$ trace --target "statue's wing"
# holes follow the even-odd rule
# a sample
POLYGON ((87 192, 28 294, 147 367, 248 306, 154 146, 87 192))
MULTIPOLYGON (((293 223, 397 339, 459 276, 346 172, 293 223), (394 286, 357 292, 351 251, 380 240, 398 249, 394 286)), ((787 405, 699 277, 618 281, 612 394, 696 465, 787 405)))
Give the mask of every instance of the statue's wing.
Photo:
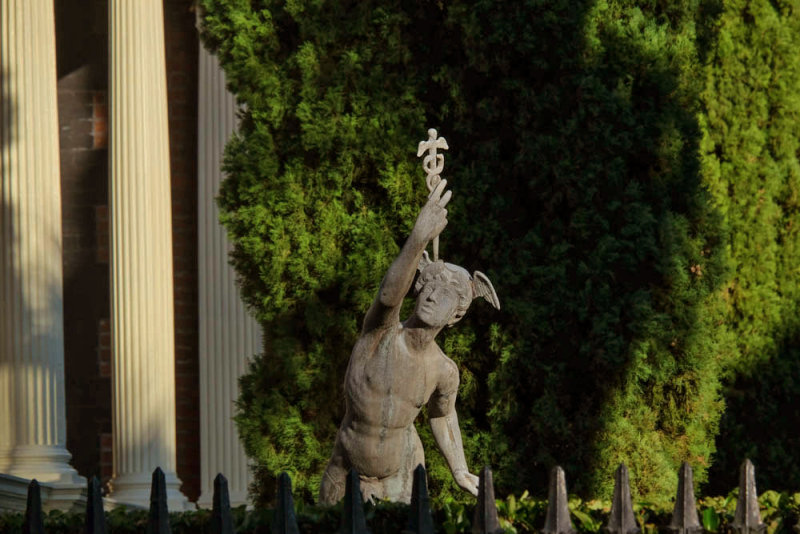
POLYGON ((492 306, 499 310, 500 308, 500 303, 495 291, 488 277, 479 271, 475 271, 473 274, 473 285, 475 298, 482 297, 488 301, 492 306))
POLYGON ((426 141, 421 141, 420 143, 419 141, 417 156, 418 157, 422 156, 427 149, 426 141))
POLYGON ((421 272, 421 271, 431 263, 431 261, 429 256, 427 250, 424 250, 421 258, 418 265, 417 270, 421 272))

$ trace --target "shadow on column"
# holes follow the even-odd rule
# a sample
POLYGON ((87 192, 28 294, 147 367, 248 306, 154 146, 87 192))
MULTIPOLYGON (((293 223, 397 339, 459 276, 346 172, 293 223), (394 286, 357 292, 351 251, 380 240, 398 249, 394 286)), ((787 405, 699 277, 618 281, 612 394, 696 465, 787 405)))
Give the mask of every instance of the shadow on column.
POLYGON ((15 413, 12 407, 12 379, 10 374, 13 370, 13 363, 11 351, 12 341, 5 331, 5 317, 11 313, 10 307, 12 302, 11 295, 6 292, 17 286, 17 281, 14 277, 13 265, 11 259, 15 239, 11 222, 13 218, 13 210, 7 199, 10 168, 6 168, 6 152, 11 150, 14 140, 11 125, 16 111, 15 102, 9 98, 10 91, 9 72, 3 68, 0 72, 0 145, 0 216, 0 306, 1 333, 0 338, 0 474, 10 467, 4 460, 4 456, 11 453, 9 449, 16 441, 15 413), (11 278, 10 283, 6 283, 7 278, 11 278))

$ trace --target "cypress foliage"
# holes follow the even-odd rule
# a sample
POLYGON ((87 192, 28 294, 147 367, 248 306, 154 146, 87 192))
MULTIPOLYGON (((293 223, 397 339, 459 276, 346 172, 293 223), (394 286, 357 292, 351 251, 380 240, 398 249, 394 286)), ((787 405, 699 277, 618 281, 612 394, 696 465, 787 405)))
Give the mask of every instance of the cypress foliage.
POLYGON ((267 498, 277 473, 289 472, 299 497, 316 500, 321 473, 332 449, 334 435, 343 414, 342 382, 349 354, 365 312, 373 298, 383 274, 399 250, 397 240, 409 232, 425 193, 412 152, 427 121, 414 95, 420 91, 409 41, 418 28, 411 25, 414 16, 389 5, 381 6, 373 2, 346 3, 337 8, 318 2, 288 2, 224 0, 204 2, 206 42, 216 51, 242 109, 239 131, 228 146, 224 169, 229 175, 218 196, 224 222, 235 244, 231 259, 240 276, 242 295, 265 328, 265 353, 255 358, 248 374, 242 378, 237 423, 247 453, 257 462, 256 485, 267 498))
MULTIPOLYGON (((696 480, 704 481, 721 412, 720 373, 738 355, 734 332, 724 327, 729 308, 722 296, 733 271, 729 258, 735 229, 715 188, 707 189, 708 149, 701 164, 699 147, 714 137, 711 115, 702 123, 701 95, 710 95, 703 65, 715 43, 720 10, 709 0, 652 0, 635 7, 621 0, 433 3, 203 0, 206 45, 216 51, 243 110, 240 130, 228 146, 220 205, 235 248, 231 259, 240 275, 243 296, 266 329, 265 349, 242 380, 237 421, 248 454, 258 463, 257 490, 268 499, 274 474, 289 471, 299 495, 314 499, 343 409, 341 386, 349 352, 381 278, 407 234, 426 192, 413 150, 429 126, 437 127, 453 146, 445 172, 454 192, 448 228, 442 236, 442 255, 447 260, 487 272, 504 304, 501 314, 477 304, 464 321, 439 337, 444 351, 458 362, 463 376, 458 404, 469 465, 495 464, 499 491, 544 488, 548 468, 558 463, 569 473, 572 490, 584 495, 611 495, 613 465, 628 464, 635 496, 664 501, 676 493, 674 474, 684 459, 693 464, 696 480)), ((457 492, 434 447, 426 424, 421 424, 434 499, 457 492)))
POLYGON ((516 4, 500 11, 490 2, 463 7, 451 17, 462 36, 467 68, 452 63, 454 131, 465 134, 452 144, 463 147, 465 204, 456 221, 467 258, 477 256, 493 262, 506 310, 485 351, 500 360, 490 379, 492 436, 500 450, 499 480, 514 487, 545 488, 546 466, 560 464, 575 478, 575 492, 610 495, 614 465, 629 463, 636 495, 665 500, 675 492, 674 474, 684 458, 696 465, 697 479, 704 479, 722 406, 719 398, 718 355, 726 337, 715 335, 715 290, 723 281, 726 260, 720 242, 720 217, 710 204, 699 173, 698 95, 702 87, 700 45, 713 37, 714 14, 700 2, 651 2, 632 8, 627 2, 599 2, 516 4))
POLYGON ((727 0, 719 24, 719 36, 711 58, 703 98, 704 106, 703 171, 710 190, 728 226, 731 278, 721 294, 725 304, 725 321, 735 337, 735 356, 726 376, 726 411, 718 440, 718 455, 712 479, 714 490, 727 491, 736 485, 736 467, 747 456, 759 466, 759 483, 778 489, 800 485, 800 470, 793 456, 800 442, 797 430, 800 420, 796 407, 800 399, 800 275, 800 235, 798 231, 800 194, 800 5, 797 1, 727 0))

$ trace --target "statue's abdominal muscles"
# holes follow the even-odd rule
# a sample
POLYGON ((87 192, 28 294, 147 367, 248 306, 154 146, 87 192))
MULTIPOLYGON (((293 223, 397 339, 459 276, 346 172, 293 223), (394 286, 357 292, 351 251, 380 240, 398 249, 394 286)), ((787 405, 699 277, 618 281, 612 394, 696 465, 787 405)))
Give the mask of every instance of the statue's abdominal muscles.
POLYGON ((401 466, 411 438, 414 443, 418 442, 413 424, 422 406, 432 394, 435 383, 428 384, 426 358, 411 355, 405 346, 396 326, 361 338, 354 348, 345 382, 347 398, 347 413, 340 432, 340 438, 354 467, 364 476, 380 478, 394 474, 401 466))

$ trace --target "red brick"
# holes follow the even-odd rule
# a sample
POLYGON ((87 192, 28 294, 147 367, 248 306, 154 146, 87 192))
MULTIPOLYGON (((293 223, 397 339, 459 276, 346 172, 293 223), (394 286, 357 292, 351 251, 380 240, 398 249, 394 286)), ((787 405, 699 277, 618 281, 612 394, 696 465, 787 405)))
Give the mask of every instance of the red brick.
POLYGON ((93 93, 92 108, 92 127, 93 149, 106 148, 108 143, 108 109, 106 101, 106 91, 97 91, 93 93))
POLYGON ((104 484, 106 484, 113 474, 113 439, 111 433, 102 433, 100 437, 100 468, 101 478, 104 484))
POLYGON ((98 323, 97 332, 98 348, 97 346, 98 375, 103 378, 111 378, 111 344, 110 321, 107 319, 101 319, 98 323))
POLYGON ((197 308, 197 200, 196 167, 197 150, 196 129, 197 62, 198 42, 191 0, 165 0, 164 7, 166 58, 168 74, 168 109, 172 198, 173 274, 175 307, 176 389, 179 393, 176 405, 177 443, 177 472, 183 483, 182 490, 191 500, 196 499, 200 492, 199 469, 199 415, 197 405, 199 377, 198 373, 197 308))
POLYGON ((107 205, 97 205, 95 208, 95 229, 96 251, 95 258, 98 263, 109 264, 109 214, 107 205))

